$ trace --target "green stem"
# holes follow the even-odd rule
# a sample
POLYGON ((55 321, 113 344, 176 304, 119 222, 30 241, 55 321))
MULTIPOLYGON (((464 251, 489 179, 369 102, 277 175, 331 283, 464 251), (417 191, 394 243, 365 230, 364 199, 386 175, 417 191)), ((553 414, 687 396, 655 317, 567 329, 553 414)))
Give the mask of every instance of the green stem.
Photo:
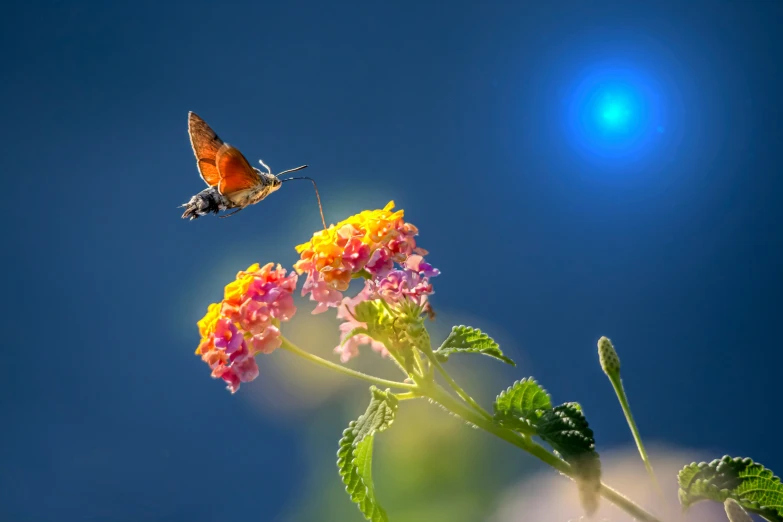
MULTIPOLYGON (((428 397, 456 415, 494 435, 526 451, 568 477, 573 478, 573 470, 570 465, 527 437, 511 430, 495 424, 468 408, 436 384, 423 390, 428 397)), ((636 519, 641 522, 661 522, 656 517, 646 511, 631 500, 607 485, 601 483, 600 494, 605 498, 636 519)))
POLYGON ((312 362, 343 374, 385 387, 396 388, 414 391, 418 389, 417 385, 389 380, 379 378, 362 373, 331 362, 303 350, 292 343, 284 337, 282 337, 282 348, 312 362))
POLYGON ((658 494, 663 498, 663 493, 653 469, 649 458, 645 449, 639 432, 633 417, 629 403, 620 377, 619 372, 606 373, 615 391, 635 441, 642 460, 643 460, 646 470, 649 475, 658 494))
POLYGON ((485 410, 469 395, 459 386, 443 367, 437 359, 437 358, 431 350, 425 353, 433 366, 434 366, 449 385, 457 394, 460 397, 486 419, 492 421, 493 418, 491 414, 485 410))
POLYGON ((414 356, 419 373, 419 374, 422 378, 425 377, 426 373, 423 362, 418 350, 414 348, 413 350, 414 356))
POLYGON ((631 500, 616 490, 608 486, 602 482, 601 485, 600 494, 605 498, 623 510, 637 520, 641 522, 660 522, 660 520, 646 511, 631 500))
POLYGON ((395 394, 395 397, 400 401, 424 398, 424 396, 417 392, 412 391, 397 394, 395 394))

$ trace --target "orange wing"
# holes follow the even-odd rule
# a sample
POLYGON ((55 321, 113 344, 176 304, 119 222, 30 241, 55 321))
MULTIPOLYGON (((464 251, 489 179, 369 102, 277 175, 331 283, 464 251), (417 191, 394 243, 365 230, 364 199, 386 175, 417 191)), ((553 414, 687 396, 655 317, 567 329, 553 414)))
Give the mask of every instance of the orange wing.
POLYGON ((223 144, 217 153, 216 158, 217 170, 219 174, 219 178, 218 189, 221 194, 226 195, 254 187, 261 182, 260 177, 239 150, 228 144, 223 144))
POLYGON ((219 150, 224 143, 202 118, 193 112, 189 112, 188 129, 194 154, 197 160, 197 165, 201 176, 208 186, 214 186, 218 184, 220 180, 220 176, 216 164, 216 157, 219 150))

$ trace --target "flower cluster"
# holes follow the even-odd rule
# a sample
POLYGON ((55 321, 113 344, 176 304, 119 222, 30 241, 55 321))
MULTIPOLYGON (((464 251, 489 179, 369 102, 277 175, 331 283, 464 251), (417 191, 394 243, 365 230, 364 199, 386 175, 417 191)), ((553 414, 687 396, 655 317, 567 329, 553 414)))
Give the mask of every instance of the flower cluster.
MULTIPOLYGON (((421 314, 430 311, 428 297, 434 292, 429 278, 439 275, 439 271, 423 260, 427 252, 416 245, 417 228, 404 220, 403 210, 393 211, 394 203, 390 202, 383 210, 364 211, 324 230, 315 233, 311 241, 297 247, 301 257, 294 266, 295 272, 308 275, 301 293, 318 303, 313 313, 321 313, 330 308, 338 308, 337 318, 341 320, 341 344, 335 350, 344 362, 357 355, 359 346, 367 344, 384 356, 397 351, 397 342, 377 332, 371 337, 368 324, 357 319, 356 307, 367 300, 389 321, 405 316, 420 318, 421 314), (344 296, 352 280, 364 279, 364 286, 355 297, 344 296)), ((296 311, 292 295, 297 285, 298 275, 270 263, 262 267, 258 263, 237 274, 236 280, 226 286, 223 301, 209 305, 206 315, 197 323, 202 340, 196 352, 211 368, 213 377, 223 379, 232 393, 236 392, 242 383, 254 380, 259 372, 254 356, 260 353, 269 353, 282 345, 279 323, 290 320, 296 311)))
POLYGON ((281 321, 288 321, 296 312, 292 294, 296 287, 298 275, 294 273, 286 274, 286 270, 270 263, 262 267, 257 264, 251 265, 246 271, 238 272, 236 280, 225 286, 224 299, 220 302, 209 305, 207 313, 198 323, 201 341, 195 353, 211 367, 213 378, 223 378, 232 394, 238 390, 241 382, 250 382, 258 376, 258 367, 254 358, 258 353, 269 353, 281 345, 279 326, 281 321))
MULTIPOLYGON (((309 242, 295 247, 301 258, 293 267, 300 274, 308 274, 303 289, 303 295, 310 294, 310 298, 318 303, 313 313, 321 313, 332 307, 338 307, 352 279, 356 277, 364 277, 371 280, 379 280, 392 272, 395 263, 402 265, 412 254, 426 255, 426 251, 417 247, 415 237, 418 233, 417 227, 403 220, 403 210, 392 212, 395 202, 390 202, 383 210, 364 211, 314 234, 309 242)), ((432 267, 420 261, 425 270, 432 271, 432 267)))
POLYGON ((366 335, 359 334, 346 338, 352 331, 365 325, 354 318, 354 307, 363 301, 381 299, 391 306, 413 304, 424 310, 428 309, 427 298, 434 292, 428 278, 439 275, 439 271, 423 260, 427 252, 416 245, 417 227, 404 221, 404 211, 393 212, 394 204, 393 200, 381 210, 366 210, 324 230, 317 232, 309 242, 295 248, 302 258, 293 266, 299 274, 308 274, 301 295, 310 294, 310 299, 318 303, 313 313, 321 313, 332 307, 338 307, 338 318, 344 321, 341 325, 341 344, 335 350, 344 362, 357 354, 359 345, 368 344, 383 355, 388 354, 387 347, 366 335), (364 288, 353 298, 343 296, 353 278, 365 278, 364 288))

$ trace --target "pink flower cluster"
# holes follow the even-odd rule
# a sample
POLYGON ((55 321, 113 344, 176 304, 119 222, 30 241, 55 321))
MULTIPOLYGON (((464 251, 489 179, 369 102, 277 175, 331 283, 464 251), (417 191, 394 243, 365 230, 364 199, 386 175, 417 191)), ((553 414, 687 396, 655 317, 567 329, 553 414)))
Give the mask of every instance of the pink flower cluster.
POLYGON ((402 264, 402 269, 390 270, 383 275, 379 275, 366 281, 363 290, 353 298, 344 298, 339 308, 337 317, 344 321, 340 326, 341 335, 340 339, 341 343, 335 348, 335 352, 340 354, 341 361, 345 362, 358 355, 360 346, 369 344, 372 349, 384 356, 388 356, 388 351, 384 344, 373 339, 367 335, 361 334, 345 339, 349 333, 356 328, 367 328, 366 324, 355 320, 355 308, 361 301, 380 299, 393 306, 408 301, 424 309, 427 305, 428 296, 434 293, 432 285, 428 278, 439 275, 439 271, 424 261, 421 255, 415 254, 408 257, 402 264))
POLYGON ((310 298, 318 303, 313 313, 322 313, 328 309, 340 306, 343 296, 353 278, 360 276, 375 280, 383 278, 393 270, 395 263, 402 264, 413 254, 424 255, 426 251, 417 247, 415 237, 419 231, 415 226, 404 221, 402 210, 392 212, 395 203, 390 202, 383 210, 366 210, 324 230, 315 233, 309 242, 296 247, 301 257, 294 267, 299 274, 307 273, 307 279, 303 287, 302 295, 310 294, 310 298))
POLYGON ((237 279, 226 286, 223 302, 210 305, 207 314, 198 324, 202 339, 196 353, 212 368, 212 377, 223 379, 232 393, 236 392, 242 382, 250 382, 258 376, 258 368, 254 356, 260 353, 270 353, 281 345, 279 326, 280 321, 288 321, 296 312, 292 294, 296 287, 298 276, 293 272, 289 274, 278 264, 276 268, 270 263, 262 267, 256 264, 237 274, 237 279))
POLYGON ((428 253, 416 245, 418 230, 414 225, 405 221, 403 210, 393 211, 393 200, 382 209, 364 211, 314 234, 310 241, 296 247, 301 259, 293 266, 298 273, 308 275, 301 294, 310 294, 310 299, 318 303, 313 313, 321 313, 330 308, 338 307, 337 317, 344 321, 340 326, 342 343, 335 349, 344 363, 357 354, 359 345, 367 344, 383 355, 388 355, 387 348, 381 343, 364 334, 347 337, 353 329, 368 326, 356 320, 354 309, 361 301, 381 299, 393 307, 407 302, 417 305, 423 311, 428 309, 427 297, 434 292, 428 279, 440 273, 422 258, 428 253), (353 278, 365 278, 365 285, 359 294, 352 298, 343 296, 353 278))
POLYGON ((433 291, 429 278, 439 275, 439 271, 423 261, 423 256, 416 254, 408 257, 403 264, 403 270, 391 270, 385 276, 367 281, 367 285, 375 298, 380 298, 391 304, 396 304, 405 299, 410 300, 422 307, 426 304, 428 295, 432 295, 433 291))

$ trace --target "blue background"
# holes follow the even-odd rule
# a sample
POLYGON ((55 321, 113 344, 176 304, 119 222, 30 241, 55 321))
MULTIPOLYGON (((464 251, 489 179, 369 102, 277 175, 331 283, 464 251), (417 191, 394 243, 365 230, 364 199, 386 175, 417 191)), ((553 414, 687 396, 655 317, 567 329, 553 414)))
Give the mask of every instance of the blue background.
MULTIPOLYGON (((195 323, 236 272, 255 261, 295 262, 294 245, 306 241, 320 223, 309 184, 290 184, 262 203, 228 220, 182 221, 177 206, 202 188, 186 133, 186 111, 195 110, 253 162, 262 157, 276 172, 307 162, 319 185, 329 223, 394 199, 418 228, 431 262, 442 270, 434 299, 441 328, 465 322, 487 330, 520 365, 509 370, 487 360, 454 363, 467 380, 474 366, 492 365, 491 382, 471 383, 484 401, 516 379, 533 373, 559 401, 581 401, 603 450, 631 443, 612 390, 596 364, 595 341, 607 334, 617 345, 632 404, 645 440, 704 452, 750 456, 781 473, 778 414, 783 250, 781 196, 783 2, 702 2, 424 2, 134 3, 28 2, 8 6, 0 23, 2 74, 0 93, 3 199, 3 356, 0 378, 0 520, 296 520, 292 505, 340 506, 349 521, 361 518, 342 493, 333 462, 339 432, 364 407, 363 385, 284 415, 286 397, 305 384, 295 372, 264 390, 261 410, 253 404, 264 384, 255 381, 231 397, 192 353, 198 341, 195 323), (621 139, 584 116, 591 99, 619 82, 631 98, 631 134, 621 139), (312 496, 323 487, 335 495, 333 505, 312 496)), ((485 464, 510 481, 533 463, 500 444, 485 464)), ((337 339, 336 320, 331 320, 321 343, 308 348, 328 358, 337 339)), ((307 337, 310 304, 303 302, 292 336, 307 337)), ((473 448, 495 447, 490 435, 471 433, 473 448)), ((492 492, 476 501, 492 507, 492 492)))

